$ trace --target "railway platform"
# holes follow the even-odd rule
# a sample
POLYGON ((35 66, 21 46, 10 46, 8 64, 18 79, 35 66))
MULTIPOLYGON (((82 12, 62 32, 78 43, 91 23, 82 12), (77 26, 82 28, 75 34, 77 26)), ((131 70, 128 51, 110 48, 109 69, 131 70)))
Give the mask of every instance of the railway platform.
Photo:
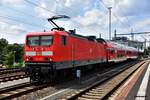
POLYGON ((114 94, 111 98, 111 100, 150 100, 150 60, 149 60, 146 66, 144 66, 140 68, 125 82, 114 94))

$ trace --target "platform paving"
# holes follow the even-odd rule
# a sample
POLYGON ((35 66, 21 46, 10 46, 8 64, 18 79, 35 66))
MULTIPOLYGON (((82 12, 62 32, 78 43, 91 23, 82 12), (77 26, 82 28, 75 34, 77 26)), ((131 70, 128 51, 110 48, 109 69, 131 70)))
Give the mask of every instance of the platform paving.
POLYGON ((111 100, 150 100, 150 60, 141 67, 126 81, 114 94, 110 99, 111 100))
POLYGON ((135 84, 132 88, 132 90, 131 90, 126 98, 126 100, 150 100, 150 76, 148 75, 149 76, 144 76, 148 74, 146 73, 149 73, 150 69, 149 71, 150 67, 150 63, 148 66, 140 76, 136 83, 135 84), (149 78, 144 78, 147 77, 149 78))

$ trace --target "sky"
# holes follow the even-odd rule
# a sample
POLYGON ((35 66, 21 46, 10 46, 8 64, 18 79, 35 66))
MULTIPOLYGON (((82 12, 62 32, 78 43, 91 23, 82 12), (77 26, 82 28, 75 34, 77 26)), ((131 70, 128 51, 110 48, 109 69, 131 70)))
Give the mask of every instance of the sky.
MULTIPOLYGON (((103 39, 108 39, 108 32, 109 14, 108 7, 112 7, 112 36, 114 36, 114 30, 116 29, 118 34, 126 33, 130 33, 132 28, 133 32, 141 32, 150 31, 150 0, 0 0, 0 38, 4 38, 8 40, 10 44, 11 43, 24 43, 25 39, 25 35, 29 32, 49 31, 52 27, 52 25, 48 23, 47 18, 49 18, 55 15, 67 15, 71 17, 71 19, 65 20, 59 20, 57 21, 58 25, 65 27, 66 30, 72 29, 76 29, 76 33, 82 35, 86 36, 87 35, 94 35, 98 37, 100 33, 103 39)), ((136 35, 135 39, 140 41, 144 41, 144 39, 150 39, 150 36, 146 35, 136 35)))

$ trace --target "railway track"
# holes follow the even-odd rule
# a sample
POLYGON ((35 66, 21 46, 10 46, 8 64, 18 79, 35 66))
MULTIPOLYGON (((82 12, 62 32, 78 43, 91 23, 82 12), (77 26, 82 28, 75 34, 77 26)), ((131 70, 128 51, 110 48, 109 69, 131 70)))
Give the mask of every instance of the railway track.
POLYGON ((13 73, 5 75, 1 75, 3 76, 0 75, 0 84, 2 82, 12 81, 13 80, 22 79, 27 77, 27 74, 26 76, 24 72, 19 72, 17 73, 13 73))
POLYGON ((98 100, 102 99, 103 100, 108 99, 109 96, 118 88, 119 88, 119 86, 129 78, 138 68, 142 66, 145 66, 149 63, 147 62, 143 61, 139 63, 134 65, 135 66, 131 65, 129 66, 124 68, 124 69, 121 68, 120 70, 118 67, 118 70, 114 70, 101 75, 100 76, 100 81, 98 81, 92 85, 84 89, 80 89, 69 93, 64 96, 63 96, 58 99, 69 100, 98 100))
POLYGON ((23 70, 22 68, 0 68, 0 75, 13 73, 20 72, 24 71, 23 70))
MULTIPOLYGON (((24 83, 22 84, 17 85, 9 87, 8 87, 1 89, 0 90, 0 99, 10 99, 20 97, 22 95, 24 95, 28 93, 35 93, 35 91, 40 90, 42 90, 44 88, 51 87, 50 83, 48 86, 48 84, 38 85, 38 86, 30 84, 31 83, 24 83)), ((106 80, 111 79, 116 75, 118 75, 120 73, 125 71, 126 70, 128 69, 120 70, 124 67, 118 67, 117 69, 121 71, 117 73, 115 71, 115 69, 114 69, 110 72, 103 73, 101 76, 100 73, 98 77, 102 80, 101 81, 100 83, 97 82, 97 83, 96 83, 93 85, 87 88, 81 89, 78 91, 78 90, 65 94, 64 93, 65 97, 63 95, 63 98, 61 97, 57 98, 59 99, 68 99, 72 100, 80 98, 82 100, 81 98, 83 98, 83 96, 88 94, 89 95, 92 93, 86 93, 91 90, 89 89, 92 89, 93 86, 93 89, 95 84, 95 90, 96 88, 96 84, 97 84, 97 87, 99 83, 100 85, 100 87, 102 83, 106 82, 106 80)), ((136 63, 138 62, 134 62, 134 63, 131 64, 131 63, 127 65, 130 65, 130 67, 136 63)), ((140 64, 139 62, 139 66, 144 64, 144 62, 141 62, 140 64)), ((90 98, 86 98, 83 100, 85 100, 90 98)), ((108 89, 107 87, 106 91, 108 89)), ((94 97, 94 94, 93 95, 94 97)))
POLYGON ((0 99, 9 99, 17 97, 21 97, 20 96, 28 93, 33 92, 37 90, 42 90, 40 89, 45 88, 51 85, 44 84, 46 85, 44 85, 36 86, 29 83, 23 83, 25 84, 21 84, 9 87, 1 89, 0 90, 0 99))
POLYGON ((90 86, 95 82, 101 80, 105 77, 105 74, 107 77, 108 73, 114 73, 114 70, 121 69, 127 66, 132 66, 138 63, 140 61, 132 61, 130 62, 124 62, 115 64, 111 64, 108 66, 110 66, 109 68, 106 64, 105 66, 104 64, 105 68, 104 70, 96 70, 96 72, 89 74, 86 76, 82 76, 82 78, 80 82, 82 83, 80 85, 78 80, 77 80, 71 83, 73 85, 69 85, 69 84, 64 88, 59 88, 61 89, 56 91, 59 91, 54 93, 55 94, 50 94, 46 96, 46 94, 43 98, 43 95, 41 100, 47 100, 51 99, 49 100, 53 99, 57 100, 58 98, 58 100, 65 99, 68 97, 69 97, 74 94, 78 93, 83 90, 90 86))
POLYGON ((46 84, 38 85, 37 86, 32 84, 29 82, 25 83, 19 84, 12 86, 0 89, 0 100, 7 100, 18 97, 25 94, 39 90, 43 88, 45 88, 51 85, 46 84))
POLYGON ((24 71, 23 73, 23 69, 19 68, 4 68, 0 69, 0 83, 3 82, 12 81, 13 80, 22 79, 27 77, 27 75, 25 75, 24 71))

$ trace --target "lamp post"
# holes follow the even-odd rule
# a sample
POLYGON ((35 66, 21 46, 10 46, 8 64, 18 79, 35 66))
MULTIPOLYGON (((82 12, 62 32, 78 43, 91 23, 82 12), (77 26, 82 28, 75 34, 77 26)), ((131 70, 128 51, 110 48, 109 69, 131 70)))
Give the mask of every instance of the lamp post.
POLYGON ((109 13, 109 40, 111 40, 111 11, 112 7, 108 7, 109 13))

